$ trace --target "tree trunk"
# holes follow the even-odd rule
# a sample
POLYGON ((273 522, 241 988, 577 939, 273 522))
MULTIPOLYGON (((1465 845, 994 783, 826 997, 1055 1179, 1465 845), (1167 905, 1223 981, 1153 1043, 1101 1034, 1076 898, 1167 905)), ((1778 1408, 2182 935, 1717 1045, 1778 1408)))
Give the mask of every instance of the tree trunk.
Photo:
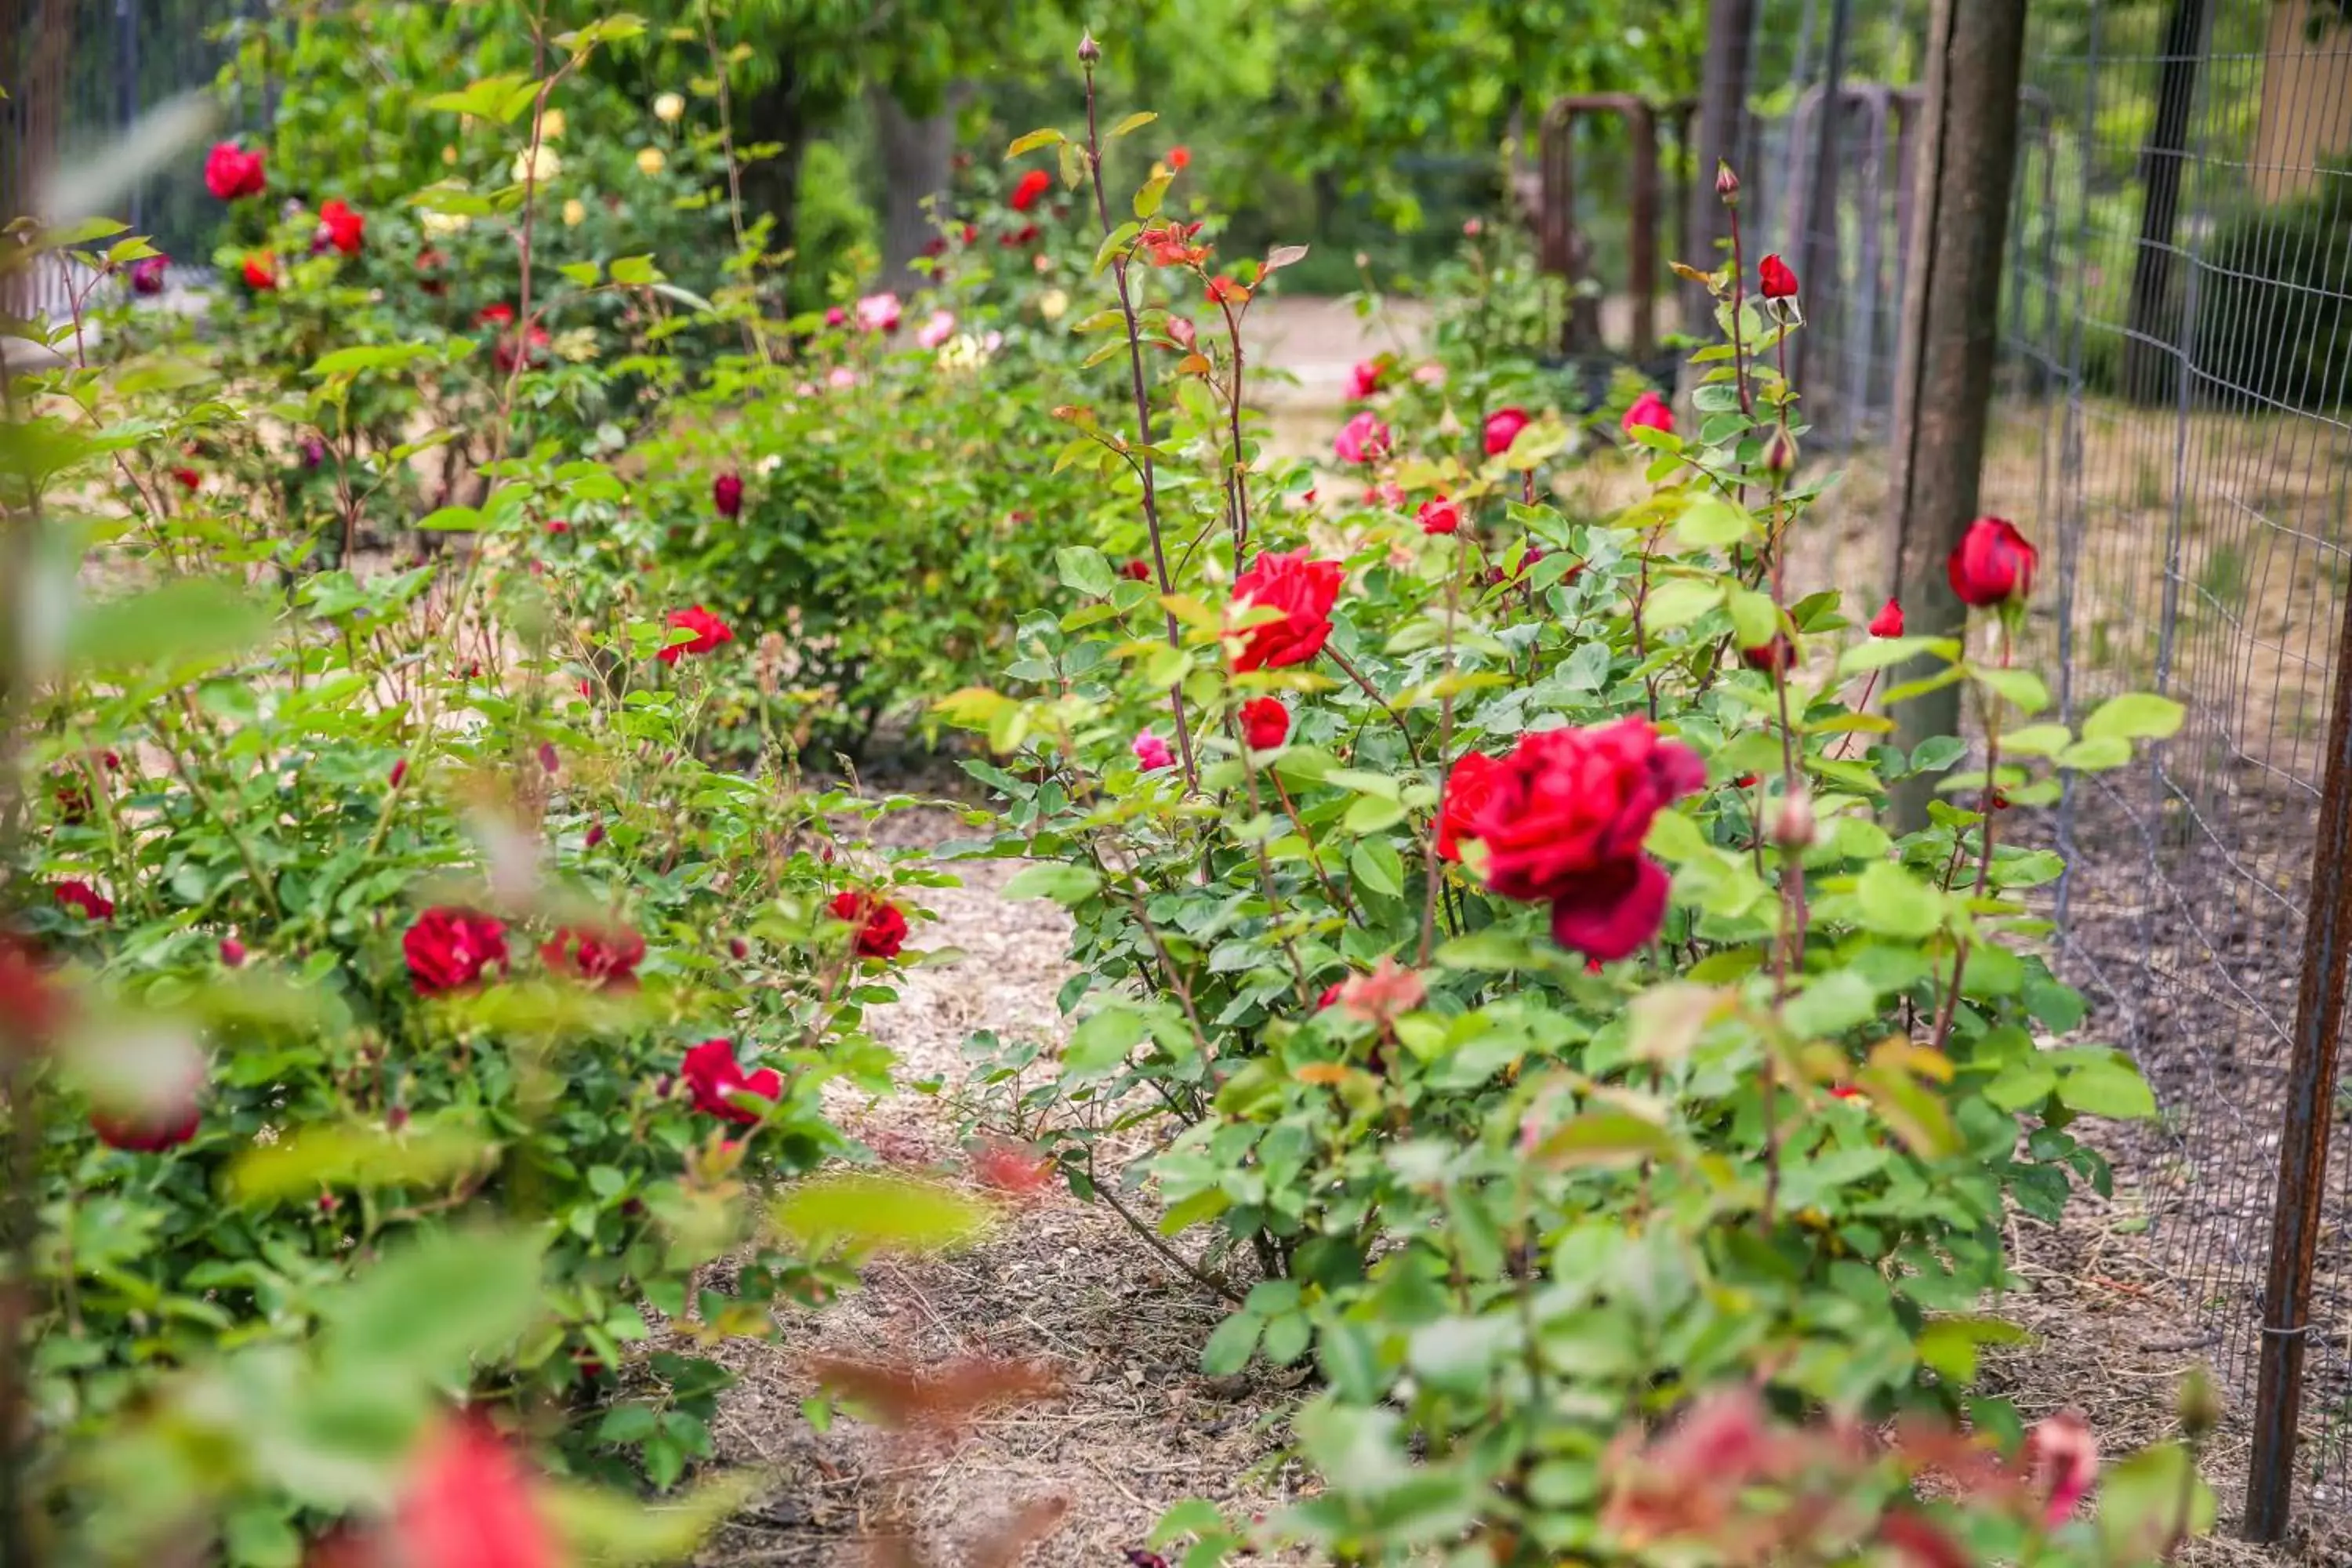
MULTIPOLYGON (((2027 0, 1937 0, 1930 22, 1922 129, 1901 336, 1890 563, 1912 632, 1956 636, 1968 612, 1948 588, 1945 562, 1976 514, 1996 354, 2001 267, 2013 184, 2027 0)), ((1926 738, 1958 734, 1958 686, 1948 686, 1905 703, 1896 712, 1898 743, 1911 750, 1926 738)), ((1898 832, 1925 826, 1933 777, 1903 780, 1893 792, 1898 832)), ((1914 667, 1891 681, 1925 672, 1914 667)))
MULTIPOLYGON (((1685 264, 1708 271, 1722 264, 1721 245, 1729 237, 1728 214, 1716 190, 1717 164, 1736 159, 1744 129, 1756 0, 1712 0, 1708 14, 1708 36, 1703 62, 1696 165, 1689 192, 1685 264)), ((1705 285, 1685 281, 1681 290, 1684 331, 1703 340, 1713 335, 1713 300, 1705 285)))
POLYGON ((2124 360, 2124 392, 2136 402, 2162 402, 2175 395, 2176 354, 2182 335, 2181 301, 2175 297, 2175 254, 2181 176, 2208 20, 2209 0, 2173 0, 2161 50, 2155 121, 2141 156, 2144 195, 2128 311, 2124 360))
POLYGON ((764 213, 773 219, 767 249, 778 253, 793 246, 801 169, 811 131, 804 113, 801 83, 786 58, 778 80, 741 100, 735 132, 738 146, 772 142, 779 149, 773 155, 744 164, 741 182, 746 222, 764 213))
MULTIPOLYGON (((868 98, 885 182, 881 217, 886 287, 909 291, 921 280, 910 265, 939 233, 931 204, 944 202, 950 191, 957 107, 967 94, 964 83, 952 84, 937 112, 919 117, 911 116, 889 89, 878 85, 869 89, 868 98)), ((950 216, 941 208, 935 213, 938 220, 950 216)))

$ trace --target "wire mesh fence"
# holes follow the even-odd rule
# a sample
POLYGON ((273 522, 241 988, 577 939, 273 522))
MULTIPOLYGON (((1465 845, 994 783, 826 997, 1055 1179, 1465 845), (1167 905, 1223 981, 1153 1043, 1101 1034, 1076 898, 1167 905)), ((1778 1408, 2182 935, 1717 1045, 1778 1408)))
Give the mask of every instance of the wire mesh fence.
MULTIPOLYGON (((2072 867, 2053 900, 2057 959, 2095 999, 2098 1034, 2131 1049, 2158 1094, 2160 1121, 2118 1131, 2111 1152, 2149 1222, 2150 1246, 2179 1286, 2179 1347, 2210 1358, 2246 1419, 2265 1338, 2263 1307, 2307 907, 2352 868, 2314 865, 2334 658, 2352 558, 2352 0, 2032 0, 2000 321, 2001 359, 1981 506, 2020 521, 2045 549, 2030 634, 2069 722, 2121 691, 2158 689, 2185 704, 2185 726, 2144 768, 2071 779, 2050 827, 2072 867)), ((1742 197, 1756 247, 1802 258, 1811 348, 1801 382, 1817 441, 1839 447, 1862 492, 1885 466, 1904 289, 1925 5, 1758 0, 1742 197)), ((2337 1522, 2352 1511, 2352 1101, 2329 1083, 2318 1127, 2335 1130, 2309 1303, 2295 1480, 2302 1507, 2337 1522)))

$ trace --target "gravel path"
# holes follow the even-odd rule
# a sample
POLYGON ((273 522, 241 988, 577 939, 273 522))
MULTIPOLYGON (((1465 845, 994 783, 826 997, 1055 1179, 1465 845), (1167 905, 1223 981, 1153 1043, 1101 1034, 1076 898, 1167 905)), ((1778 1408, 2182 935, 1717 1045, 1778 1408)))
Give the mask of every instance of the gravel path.
MULTIPOLYGON (((834 1565, 919 1563, 943 1568, 995 1560, 982 1542, 1018 1518, 1051 1527, 1020 1563, 1120 1565, 1172 1502, 1204 1496, 1244 1515, 1278 1509, 1297 1476, 1280 1456, 1282 1421, 1296 1395, 1276 1378, 1210 1380, 1198 1373, 1199 1345, 1223 1314, 1216 1298, 1170 1266, 1102 1204, 1082 1204, 1058 1189, 1020 1205, 982 1246, 939 1258, 877 1263, 864 1288, 823 1311, 789 1320, 781 1343, 743 1343, 730 1357, 740 1375, 714 1428, 723 1463, 762 1467, 775 1478, 761 1500, 712 1540, 701 1560, 711 1564, 834 1565), (936 1367, 966 1357, 1038 1359, 1059 1373, 1063 1396, 984 1416, 952 1439, 906 1437, 843 1415, 820 1435, 800 1408, 815 1389, 807 1363, 814 1354, 936 1367), (893 1556, 882 1544, 898 1518, 914 1524, 918 1556, 893 1556)), ((970 1176, 959 1142, 955 1089, 971 1078, 963 1043, 974 1028, 1058 1042, 1065 1035, 1055 995, 1066 976, 1066 918, 1051 902, 1006 902, 998 891, 1018 867, 994 861, 958 867, 965 885, 928 896, 940 923, 918 929, 917 942, 963 950, 961 961, 905 971, 900 1002, 874 1015, 874 1032, 898 1054, 901 1086, 936 1082, 939 1089, 841 1106, 847 1126, 891 1163, 970 1176)), ((934 841, 957 829, 943 812, 925 824, 934 841)))

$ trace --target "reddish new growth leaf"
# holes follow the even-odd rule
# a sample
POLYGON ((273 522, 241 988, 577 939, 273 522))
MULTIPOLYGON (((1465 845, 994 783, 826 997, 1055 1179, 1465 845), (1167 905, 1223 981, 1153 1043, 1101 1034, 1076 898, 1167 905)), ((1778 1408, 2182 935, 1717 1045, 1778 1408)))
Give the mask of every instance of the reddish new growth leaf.
POLYGON ((828 1391, 866 1408, 877 1425, 895 1429, 942 1433, 955 1431, 982 1411, 1003 1405, 1040 1402, 1058 1395, 1063 1391, 1060 1373, 1043 1362, 984 1357, 960 1358, 928 1367, 817 1356, 808 1363, 813 1376, 828 1391))
POLYGON ((978 1141, 971 1152, 973 1172, 985 1185, 1018 1196, 1032 1196, 1043 1192, 1052 1180, 1054 1168, 1052 1161, 1025 1142, 1002 1138, 988 1138, 978 1141))

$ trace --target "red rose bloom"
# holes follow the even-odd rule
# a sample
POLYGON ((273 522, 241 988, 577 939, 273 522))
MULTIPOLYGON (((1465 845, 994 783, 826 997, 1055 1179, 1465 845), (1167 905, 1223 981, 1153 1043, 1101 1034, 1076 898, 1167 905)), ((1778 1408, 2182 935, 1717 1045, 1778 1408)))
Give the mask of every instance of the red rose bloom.
POLYGON ((347 255, 357 253, 362 246, 365 222, 364 216, 339 199, 327 201, 320 208, 321 234, 338 252, 347 255))
POLYGON ((1192 159, 1188 147, 1179 144, 1170 148, 1164 160, 1171 170, 1181 171, 1187 167, 1192 159))
POLYGON ((65 1018, 69 994, 52 984, 39 952, 28 941, 11 932, 0 931, 0 1047, 38 1048, 65 1018))
POLYGON ((134 294, 143 296, 160 295, 164 291, 169 258, 163 253, 140 258, 131 264, 129 270, 130 285, 134 294))
POLYGON ((1459 506, 1441 493, 1421 506, 1418 510, 1418 521, 1424 533, 1430 535, 1450 535, 1458 531, 1462 521, 1459 506))
POLYGON ((274 290, 278 285, 274 255, 267 252, 247 253, 244 260, 241 272, 244 282, 250 288, 257 291, 274 290))
POLYGON ((217 200, 227 201, 261 194, 266 186, 264 155, 258 152, 247 152, 227 142, 215 144, 207 155, 204 177, 208 190, 217 200))
POLYGON ((1799 291, 1799 281, 1796 274, 1776 253, 1764 257, 1759 265, 1759 290, 1766 300, 1778 300, 1794 297, 1799 291))
POLYGON ((635 971, 647 951, 643 937, 625 926, 601 927, 558 927, 551 940, 540 946, 540 956, 547 968, 603 989, 633 990, 638 983, 635 971))
POLYGON ((1120 569, 1121 574, 1131 580, 1139 582, 1150 582, 1153 576, 1150 565, 1140 558, 1129 560, 1120 569))
POLYGON ((1897 599, 1891 596, 1881 610, 1868 624, 1867 630, 1872 637, 1881 638, 1899 637, 1904 635, 1905 624, 1903 613, 1897 599))
POLYGON ((1034 168, 1024 174, 1010 196, 1010 205, 1017 212, 1027 213, 1047 194, 1053 184, 1053 176, 1045 170, 1034 168))
POLYGON ((702 1042, 686 1052, 680 1071, 698 1110, 738 1124, 748 1125, 760 1121, 761 1112, 734 1104, 731 1096, 748 1095, 773 1101, 781 1098, 782 1083, 777 1070, 766 1068, 747 1075, 737 1061, 731 1043, 722 1038, 702 1042))
POLYGON ((493 917, 460 908, 436 907, 425 911, 403 936, 403 951, 415 993, 424 996, 444 994, 475 985, 490 964, 505 964, 509 957, 503 923, 493 917))
POLYGON ((446 281, 443 275, 447 266, 447 257, 437 249, 427 247, 417 254, 414 263, 421 290, 431 297, 446 294, 446 281))
POLYGON ((1795 650, 1785 634, 1779 634, 1765 645, 1740 649, 1740 658, 1748 668, 1765 673, 1789 669, 1794 661, 1795 650))
POLYGON ((730 519, 737 518, 741 510, 744 489, 743 482, 739 474, 729 472, 718 475, 712 481, 713 504, 720 516, 730 519))
POLYGON ((55 898, 61 906, 79 910, 88 920, 99 922, 110 921, 115 912, 115 905, 87 882, 79 879, 68 879, 58 884, 55 890, 55 898))
POLYGON ((1992 607, 2029 595, 2039 554, 2011 521, 1995 516, 1976 519, 1948 559, 1948 574, 1953 593, 1965 604, 1976 607, 1992 607))
POLYGON ((1671 405, 1655 391, 1645 391, 1628 409, 1621 423, 1621 432, 1630 437, 1636 429, 1649 428, 1673 435, 1675 426, 1671 405))
POLYGON ((1655 937, 1664 921, 1670 889, 1669 875, 1644 854, 1604 863, 1590 874, 1574 879, 1552 903, 1551 931, 1556 942, 1595 962, 1612 962, 1635 952, 1655 937))
POLYGON ((403 1488, 389 1531, 392 1559, 403 1563, 449 1568, 557 1568, 559 1558, 554 1532, 539 1510, 526 1468, 510 1447, 481 1420, 452 1417, 425 1443, 403 1488))
POLYGON ((1320 993, 1316 1005, 1318 1011, 1327 1010, 1337 1004, 1348 982, 1344 981, 1332 983, 1320 993))
POLYGON ((1288 735, 1291 721, 1289 710, 1279 699, 1266 695, 1244 703, 1239 714, 1245 743, 1253 750, 1265 751, 1281 747, 1288 735))
POLYGON ((731 629, 698 604, 689 609, 673 612, 667 621, 670 627, 693 633, 690 640, 663 647, 657 656, 666 663, 675 664, 686 654, 705 654, 733 639, 731 629))
POLYGON ((1322 649, 1331 631, 1330 613, 1345 574, 1338 563, 1310 560, 1305 547, 1286 553, 1262 552, 1234 584, 1234 611, 1269 607, 1282 612, 1280 619, 1254 626, 1243 633, 1243 647, 1233 661, 1235 671, 1245 672, 1265 668, 1286 668, 1310 660, 1322 649))
POLYGON ((1460 838, 1477 836, 1473 825, 1495 789, 1502 766, 1492 757, 1475 752, 1465 754, 1450 771, 1443 791, 1434 849, 1441 859, 1455 863, 1461 859, 1460 838))
POLYGON ((1507 406, 1488 415, 1484 426, 1484 447, 1488 456, 1506 454, 1510 449, 1520 432, 1532 423, 1531 417, 1522 407, 1507 406))
POLYGON ((1487 879, 1496 891, 1518 900, 1548 900, 1598 865, 1637 855, 1658 811, 1704 784, 1704 765, 1685 745, 1660 738, 1644 719, 1628 718, 1606 725, 1551 730, 1525 736, 1496 767, 1497 772, 1483 805, 1469 816, 1464 831, 1484 841, 1488 856, 1487 879))
POLYGON ((221 962, 226 968, 240 968, 247 962, 247 949, 236 937, 231 936, 223 939, 219 944, 218 952, 221 962))
POLYGON ((181 467, 171 469, 171 478, 184 489, 192 492, 199 489, 202 483, 201 475, 193 468, 181 467))
POLYGON ((1381 382, 1381 367, 1377 361, 1358 362, 1352 368, 1348 395, 1350 399, 1359 401, 1370 399, 1378 392, 1381 382))
MULTIPOLYGON (((520 333, 510 331, 501 332, 493 347, 493 363, 499 373, 510 374, 520 363, 541 364, 546 363, 551 342, 551 332, 543 324, 535 320, 520 333)), ((499 306, 491 308, 507 312, 504 319, 511 319, 511 308, 499 306)))
POLYGON ((829 907, 833 916, 857 927, 854 946, 859 956, 887 960, 895 959, 902 950, 909 928, 904 915, 890 902, 870 892, 848 889, 836 896, 829 907))
POLYGON ((482 308, 476 315, 477 326, 510 326, 515 319, 515 308, 511 305, 501 301, 482 308))
POLYGON ((93 1110, 89 1121, 97 1137, 109 1147, 126 1152, 153 1153, 184 1144, 193 1139, 200 1125, 200 1109, 192 1097, 184 1104, 120 1114, 93 1110))

